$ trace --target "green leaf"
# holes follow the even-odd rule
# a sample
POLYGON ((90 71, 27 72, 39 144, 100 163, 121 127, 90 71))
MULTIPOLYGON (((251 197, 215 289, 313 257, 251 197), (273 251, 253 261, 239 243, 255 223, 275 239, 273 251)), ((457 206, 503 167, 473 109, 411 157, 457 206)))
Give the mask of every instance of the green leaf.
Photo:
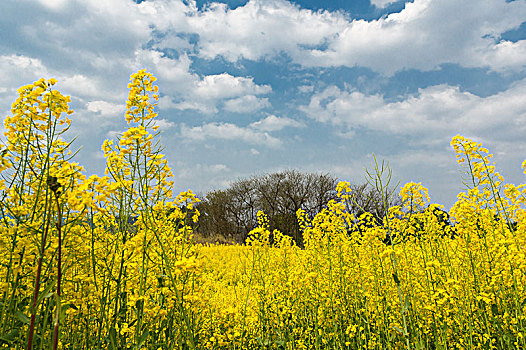
POLYGON ((142 348, 143 343, 144 343, 149 335, 149 330, 147 329, 145 329, 139 339, 137 346, 138 349, 142 348))
POLYGON ((16 311, 15 312, 15 317, 22 322, 22 323, 29 324, 30 320, 29 319, 25 314, 18 310, 16 311))
POLYGON ((19 336, 19 329, 15 329, 10 332, 10 333, 0 336, 0 340, 5 341, 3 342, 11 343, 15 341, 19 336))
POLYGON ((114 327, 111 327, 109 331, 110 343, 110 349, 117 349, 117 341, 116 339, 117 333, 114 327))
POLYGON ((54 293, 49 291, 55 286, 55 283, 51 283, 47 285, 43 291, 39 293, 39 298, 38 296, 37 301, 36 305, 38 306, 41 303, 44 298, 48 298, 52 296, 54 293))
POLYGON ((406 313, 409 309, 409 305, 410 305, 408 296, 405 297, 404 313, 406 313))
POLYGON ((392 327, 392 328, 401 334, 405 334, 404 333, 399 327, 396 326, 392 327))

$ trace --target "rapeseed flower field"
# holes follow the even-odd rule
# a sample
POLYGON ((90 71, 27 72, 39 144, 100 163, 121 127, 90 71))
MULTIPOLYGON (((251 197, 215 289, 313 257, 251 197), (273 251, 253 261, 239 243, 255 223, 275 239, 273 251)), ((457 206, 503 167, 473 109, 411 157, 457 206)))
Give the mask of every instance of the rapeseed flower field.
MULTIPOLYGON (((107 165, 105 176, 86 176, 81 165, 75 163, 70 141, 66 137, 71 121, 70 97, 54 89, 55 80, 41 80, 20 88, 9 117, 5 117, 6 142, 0 152, 1 194, 0 251, 0 347, 8 349, 426 349, 525 349, 526 261, 526 185, 506 184, 491 160, 491 153, 480 144, 459 135, 450 141, 460 166, 465 169, 467 190, 461 193, 449 213, 452 224, 443 219, 441 207, 431 203, 425 187, 418 183, 408 183, 399 190, 403 205, 388 208, 382 223, 367 212, 356 218, 348 211, 354 195, 348 182, 338 183, 338 200, 332 200, 313 218, 298 210, 304 246, 298 247, 286 233, 271 231, 265 213, 258 213, 258 224, 244 245, 206 245, 194 243, 192 225, 200 219, 194 207, 199 200, 190 190, 174 196, 171 170, 162 152, 154 117, 158 93, 152 74, 142 70, 131 76, 125 116, 129 128, 114 140, 106 140, 102 146, 107 165)), ((369 176, 386 201, 391 178, 387 165, 378 163, 369 176)))

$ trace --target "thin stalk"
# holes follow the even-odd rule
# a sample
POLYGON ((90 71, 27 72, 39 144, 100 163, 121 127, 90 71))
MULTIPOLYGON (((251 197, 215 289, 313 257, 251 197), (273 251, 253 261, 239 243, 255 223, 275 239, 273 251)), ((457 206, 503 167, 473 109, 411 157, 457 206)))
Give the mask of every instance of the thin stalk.
POLYGON ((37 303, 39 293, 40 285, 41 274, 44 254, 50 222, 51 208, 48 208, 49 212, 47 218, 45 229, 42 238, 40 249, 40 253, 37 268, 33 298, 31 310, 31 318, 30 325, 28 333, 28 340, 26 349, 31 350, 32 348, 33 338, 35 326, 37 303))
MULTIPOLYGON (((61 304, 60 299, 61 295, 62 263, 62 236, 61 232, 62 222, 62 211, 58 199, 60 192, 52 187, 54 193, 56 206, 57 206, 58 217, 58 221, 56 225, 58 237, 58 246, 57 269, 57 284, 56 293, 57 297, 56 314, 54 327, 53 342, 53 350, 57 350, 58 345, 61 304)), ((57 185, 56 181, 54 185, 57 185)))
POLYGON ((371 186, 373 181, 376 188, 382 195, 382 203, 386 214, 385 218, 390 239, 391 246, 393 250, 390 256, 394 271, 393 275, 393 279, 397 287, 398 296, 400 304, 400 309, 403 325, 403 331, 406 342, 407 349, 410 349, 409 335, 407 329, 407 324, 404 307, 404 303, 400 284, 398 264, 394 248, 388 212, 389 208, 388 199, 389 195, 389 185, 393 171, 382 160, 381 170, 373 153, 375 171, 374 175, 368 171, 367 172, 371 186), (383 182, 383 175, 387 170, 387 176, 386 183, 383 182))

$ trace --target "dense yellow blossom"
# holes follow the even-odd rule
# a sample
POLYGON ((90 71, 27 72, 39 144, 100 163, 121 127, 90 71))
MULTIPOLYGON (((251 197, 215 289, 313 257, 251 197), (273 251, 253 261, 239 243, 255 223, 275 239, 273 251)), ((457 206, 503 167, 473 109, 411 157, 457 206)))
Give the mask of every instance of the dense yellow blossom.
POLYGON ((457 134, 451 143, 460 165, 465 166, 467 191, 460 193, 448 217, 441 206, 431 203, 425 186, 411 182, 400 188, 401 205, 387 209, 383 219, 366 212, 355 216, 347 210, 355 197, 348 181, 337 184, 337 200, 332 200, 313 218, 300 209, 296 212, 303 237, 301 247, 285 232, 271 231, 268 218, 261 212, 257 213, 258 227, 251 231, 245 245, 197 245, 192 240, 193 228, 199 221, 198 198, 190 189, 174 197, 172 172, 159 145, 155 108, 159 95, 153 75, 143 70, 131 76, 125 118, 130 127, 115 139, 105 140, 102 147, 106 161, 106 175, 85 177, 83 168, 71 159, 71 143, 62 139, 71 123, 70 98, 53 89, 57 81, 41 79, 19 89, 19 95, 4 123, 6 142, 0 149, 0 211, 0 347, 25 349, 33 326, 32 348, 51 348, 54 325, 60 324, 58 347, 68 349, 467 349, 525 349, 526 261, 526 185, 506 184, 491 161, 492 155, 480 144, 457 134))

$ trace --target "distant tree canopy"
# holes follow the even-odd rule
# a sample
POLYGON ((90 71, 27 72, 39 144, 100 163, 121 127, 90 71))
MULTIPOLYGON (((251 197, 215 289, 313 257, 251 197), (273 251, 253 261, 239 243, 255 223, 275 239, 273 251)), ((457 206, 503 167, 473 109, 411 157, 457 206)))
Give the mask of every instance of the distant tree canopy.
MULTIPOLYGON (((311 219, 324 208, 329 200, 336 198, 336 186, 339 179, 329 174, 304 173, 294 170, 288 170, 283 172, 261 175, 235 181, 227 189, 212 191, 203 196, 198 206, 201 216, 199 222, 198 234, 204 238, 217 237, 222 237, 239 242, 244 242, 249 232, 257 226, 257 213, 260 209, 267 214, 271 230, 276 229, 293 237, 297 244, 302 245, 302 237, 296 216, 297 209, 303 209, 311 219)), ((355 194, 356 203, 347 209, 357 216, 365 211, 369 212, 379 219, 385 216, 380 194, 368 184, 350 186, 355 194)))
POLYGON ((246 239, 247 235, 257 224, 257 212, 261 210, 267 214, 271 229, 277 229, 292 236, 299 243, 301 239, 299 228, 296 217, 296 212, 299 208, 306 210, 308 214, 313 216, 320 211, 329 200, 336 197, 335 189, 337 182, 336 178, 327 174, 302 173, 295 170, 289 170, 282 172, 267 174, 239 180, 231 184, 227 189, 209 192, 204 197, 198 208, 201 214, 198 232, 203 236, 214 236, 219 235, 235 239, 237 241, 242 242, 246 239))

